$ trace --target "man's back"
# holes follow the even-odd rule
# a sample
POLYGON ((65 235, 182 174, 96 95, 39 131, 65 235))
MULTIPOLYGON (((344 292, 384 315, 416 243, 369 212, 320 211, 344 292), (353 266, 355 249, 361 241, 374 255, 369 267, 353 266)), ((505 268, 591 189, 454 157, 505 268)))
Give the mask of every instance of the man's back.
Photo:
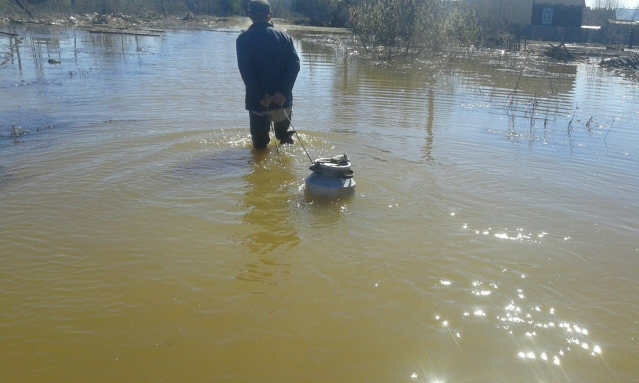
POLYGON ((238 37, 236 42, 238 66, 246 87, 246 110, 261 111, 265 109, 259 102, 265 94, 282 93, 286 98, 286 102, 282 107, 290 107, 292 103, 292 90, 300 68, 300 62, 292 40, 287 34, 274 28, 272 24, 263 21, 255 23, 238 37))

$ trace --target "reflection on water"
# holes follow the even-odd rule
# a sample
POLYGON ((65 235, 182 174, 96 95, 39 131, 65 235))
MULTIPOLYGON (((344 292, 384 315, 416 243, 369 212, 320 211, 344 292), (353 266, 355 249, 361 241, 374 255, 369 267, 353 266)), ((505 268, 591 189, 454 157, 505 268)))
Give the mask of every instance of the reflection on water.
MULTIPOLYGON (((573 323, 568 319, 563 319, 560 313, 548 305, 531 303, 522 288, 505 294, 498 291, 503 281, 486 283, 479 281, 471 281, 469 292, 476 297, 472 307, 453 320, 436 316, 435 320, 449 332, 458 345, 465 339, 464 329, 472 326, 463 326, 463 322, 470 322, 481 323, 486 326, 503 330, 508 334, 519 349, 516 356, 522 359, 538 360, 560 366, 566 358, 600 357, 603 351, 592 337, 588 329, 577 323, 573 323), (497 301, 510 300, 506 306, 500 309, 492 309, 494 302, 490 302, 495 293, 501 295, 497 301)), ((452 281, 442 280, 439 283, 443 286, 452 286, 452 281)), ((502 273, 513 275, 512 271, 504 269, 502 273)), ((525 279, 525 275, 515 275, 515 278, 525 279)))
POLYGON ((285 162, 287 166, 282 165, 280 169, 274 168, 275 164, 269 161, 273 154, 266 150, 251 150, 251 169, 242 178, 245 183, 242 204, 245 213, 242 219, 244 226, 236 239, 251 251, 245 269, 236 277, 241 280, 277 284, 277 273, 286 273, 290 260, 290 252, 294 250, 300 240, 297 234, 297 230, 291 219, 291 201, 290 188, 296 178, 288 169, 291 165, 285 162))
POLYGON ((423 153, 422 159, 427 162, 432 162, 433 160, 432 156, 433 144, 433 131, 434 113, 435 107, 434 109, 435 100, 434 102, 435 95, 433 90, 429 88, 428 97, 428 117, 426 127, 426 132, 425 145, 423 153))
POLYGON ((90 34, 83 31, 25 27, 14 31, 20 36, 0 36, 0 324, 1 381, 18 382, 120 381, 337 382, 636 382, 639 305, 636 301, 639 245, 639 135, 639 85, 588 63, 559 64, 512 53, 469 51, 455 57, 377 62, 362 60, 338 44, 326 47, 300 33, 295 36, 303 67, 296 85, 295 125, 312 157, 326 157, 348 152, 358 184, 356 195, 338 201, 304 195, 309 160, 300 145, 252 151, 233 45, 239 31, 183 31, 154 37, 90 34))

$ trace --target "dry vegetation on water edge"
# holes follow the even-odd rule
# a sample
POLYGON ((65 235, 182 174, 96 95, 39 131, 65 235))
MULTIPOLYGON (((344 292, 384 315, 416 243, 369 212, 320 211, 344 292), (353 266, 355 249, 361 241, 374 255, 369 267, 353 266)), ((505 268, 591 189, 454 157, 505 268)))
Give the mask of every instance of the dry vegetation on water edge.
POLYGON ((16 17, 28 16, 32 18, 40 18, 52 15, 90 14, 94 13, 103 14, 125 14, 137 17, 156 18, 190 14, 228 16, 242 14, 242 5, 240 0, 138 0, 134 1, 128 0, 0 0, 0 14, 16 17))
MULTIPOLYGON (((505 24, 498 9, 473 6, 465 2, 433 0, 284 0, 273 2, 276 24, 290 31, 300 30, 306 33, 322 29, 319 39, 329 43, 337 42, 340 47, 376 59, 389 59, 396 56, 433 56, 443 52, 460 52, 495 48, 507 51, 516 51, 533 55, 544 55, 554 60, 571 61, 587 56, 614 57, 628 54, 622 51, 597 50, 590 45, 534 43, 525 40, 520 29, 505 24), (345 25, 349 28, 334 28, 345 25)), ((70 26, 84 28, 92 32, 156 35, 163 30, 172 29, 246 28, 251 21, 242 16, 247 0, 5 0, 0 0, 0 25, 12 22, 70 26)), ((602 65, 619 70, 639 67, 633 57, 625 60, 601 61, 602 65)), ((12 31, 4 30, 0 34, 13 36, 12 31)))
POLYGON ((366 52, 390 57, 399 54, 421 54, 472 46, 476 48, 498 48, 512 50, 520 50, 522 35, 520 28, 506 25, 499 16, 500 12, 464 2, 432 0, 354 0, 349 7, 350 15, 350 26, 355 34, 359 37, 366 52))
MULTIPOLYGON (((390 57, 399 54, 416 54, 438 51, 451 46, 469 46, 482 47, 495 45, 508 46, 513 38, 509 30, 492 17, 490 12, 484 12, 461 2, 433 0, 283 0, 272 3, 276 18, 296 19, 290 23, 317 26, 346 27, 352 30, 359 39, 365 51, 376 56, 390 57)), ((169 20, 193 21, 206 17, 218 17, 241 16, 245 13, 248 0, 138 0, 134 2, 129 0, 0 0, 0 14, 15 19, 46 20, 64 15, 92 15, 97 19, 91 22, 107 24, 115 17, 129 22, 142 21, 160 24, 162 19, 169 20)))
MULTIPOLYGON (((523 28, 505 23, 504 10, 499 1, 482 3, 476 2, 429 0, 272 0, 274 17, 286 24, 314 27, 344 27, 353 32, 364 52, 374 58, 389 58, 400 55, 420 55, 471 47, 475 49, 495 48, 513 51, 519 51, 527 45, 523 28)), ((117 28, 135 26, 164 29, 177 28, 198 28, 243 27, 248 19, 242 19, 249 0, 0 0, 0 23, 12 20, 53 24, 97 25, 117 28)), ((571 60, 574 55, 573 48, 561 45, 548 48, 546 54, 553 58, 561 60, 571 60)))

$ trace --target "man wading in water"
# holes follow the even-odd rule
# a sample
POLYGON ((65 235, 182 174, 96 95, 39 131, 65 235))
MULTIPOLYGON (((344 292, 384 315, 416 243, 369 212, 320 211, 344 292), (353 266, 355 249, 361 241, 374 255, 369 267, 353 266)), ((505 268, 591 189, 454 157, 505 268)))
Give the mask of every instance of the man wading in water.
POLYGON ((292 92, 300 67, 300 61, 291 38, 285 33, 274 28, 271 22, 272 14, 270 3, 266 0, 251 0, 249 7, 249 15, 253 24, 237 38, 236 43, 238 66, 246 89, 245 100, 245 108, 249 111, 250 121, 250 131, 254 147, 258 149, 264 149, 269 142, 270 121, 274 121, 275 137, 283 144, 293 144, 293 130, 289 131, 293 101, 292 92))

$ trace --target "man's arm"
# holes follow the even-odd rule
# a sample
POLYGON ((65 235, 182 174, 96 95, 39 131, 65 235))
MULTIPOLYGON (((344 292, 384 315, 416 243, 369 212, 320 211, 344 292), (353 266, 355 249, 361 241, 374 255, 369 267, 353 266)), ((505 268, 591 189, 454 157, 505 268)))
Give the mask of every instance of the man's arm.
POLYGON ((255 81, 255 75, 251 73, 249 60, 248 51, 245 47, 246 44, 243 41, 241 36, 236 41, 236 52, 238 68, 245 85, 249 85, 250 83, 255 81))
POLYGON ((291 40, 289 36, 288 41, 289 45, 288 54, 286 61, 287 65, 285 70, 282 75, 282 78, 280 82, 280 86, 278 88, 278 92, 284 95, 291 94, 293 88, 298 74, 300 70, 300 60, 298 55, 294 47, 292 39, 291 40))
POLYGON ((236 48, 238 68, 239 70, 247 91, 247 96, 254 95, 265 95, 266 93, 260 89, 259 83, 257 78, 257 74, 251 62, 250 53, 250 48, 241 37, 236 40, 236 48))

